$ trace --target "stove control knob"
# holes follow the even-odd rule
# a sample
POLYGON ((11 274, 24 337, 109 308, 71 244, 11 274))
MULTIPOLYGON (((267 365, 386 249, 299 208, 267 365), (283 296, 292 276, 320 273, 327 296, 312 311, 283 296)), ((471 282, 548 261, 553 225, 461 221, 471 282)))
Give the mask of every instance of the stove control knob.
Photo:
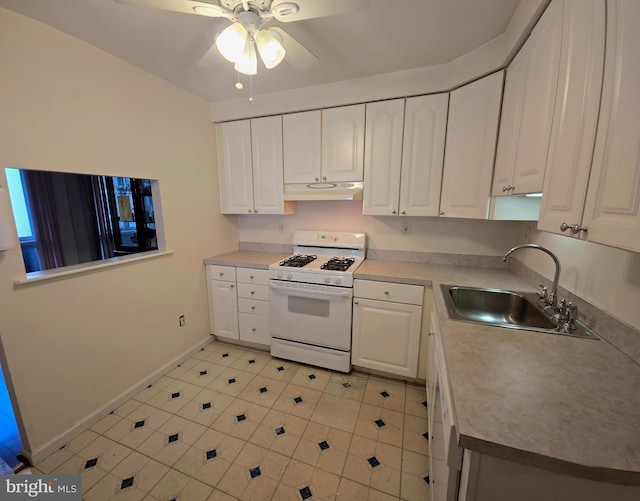
POLYGON ((326 277, 325 279, 325 283, 329 284, 331 282, 331 278, 330 277, 326 277))
POLYGON ((336 278, 335 280, 335 284, 339 285, 340 283, 341 285, 341 280, 340 278, 336 278))
POLYGON ((277 275, 278 278, 282 278, 283 277, 283 273, 282 272, 278 272, 277 275))
POLYGON ((288 273, 287 275, 287 279, 292 279, 293 277, 292 273, 288 273))

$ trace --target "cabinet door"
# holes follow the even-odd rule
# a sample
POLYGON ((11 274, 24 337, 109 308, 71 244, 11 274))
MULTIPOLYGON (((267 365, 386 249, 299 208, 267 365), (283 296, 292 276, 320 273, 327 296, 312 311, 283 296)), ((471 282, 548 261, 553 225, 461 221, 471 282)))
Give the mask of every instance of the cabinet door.
POLYGON ((284 167, 284 183, 312 183, 321 181, 321 110, 289 114, 283 116, 283 145, 284 167))
POLYGON ((417 373, 418 353, 422 310, 421 306, 358 298, 354 300, 353 323, 352 364, 389 373, 415 378, 417 373))
POLYGON ((532 193, 542 191, 547 156, 548 152, 558 78, 558 69, 560 57, 563 13, 563 2, 556 0, 551 3, 536 26, 527 42, 529 46, 525 90, 522 109, 522 114, 513 182, 512 194, 532 193))
POLYGON ((544 182, 538 229, 559 233, 561 224, 581 224, 592 159, 600 102, 604 58, 605 36, 605 21, 604 3, 600 0, 569 0, 564 2, 562 53, 550 145, 544 182))
POLYGON ((364 174, 363 215, 394 215, 398 213, 398 208, 402 154, 402 146, 404 111, 404 99, 400 99, 366 104, 365 168, 364 174))
POLYGON ((588 228, 588 240, 640 252, 640 100, 638 94, 640 87, 640 58, 637 52, 640 45, 640 32, 637 27, 640 22, 640 3, 636 0, 617 0, 607 2, 607 33, 605 67, 600 118, 583 222, 588 228))
POLYGON ((255 213, 272 214, 282 214, 284 205, 283 194, 284 189, 283 170, 282 125, 282 116, 273 116, 251 120, 253 179, 253 192, 255 213))
POLYGON ((239 214, 252 213, 254 208, 253 191, 252 157, 250 120, 221 123, 217 129, 220 148, 220 190, 221 210, 222 214, 239 214))
POLYGON ((362 104, 322 110, 322 182, 332 182, 363 181, 364 151, 365 105, 362 104))
POLYGON ((493 181, 492 196, 510 195, 512 191, 507 188, 512 185, 517 156, 523 103, 527 73, 527 66, 529 54, 529 45, 525 44, 510 64, 506 71, 505 83, 498 143, 493 181))
POLYGON ((448 217, 487 219, 491 191, 497 132, 500 110, 504 71, 500 71, 451 92, 443 178, 440 215, 448 217))
POLYGON ((411 216, 437 216, 439 212, 441 184, 442 178, 449 94, 436 94, 406 99, 400 192, 400 214, 411 216))
POLYGON ((239 340, 270 346, 271 342, 270 329, 270 321, 268 316, 246 313, 239 313, 239 340))
POLYGON ((235 282, 212 280, 210 283, 210 306, 213 316, 214 334, 219 337, 235 339, 239 339, 236 286, 235 282))

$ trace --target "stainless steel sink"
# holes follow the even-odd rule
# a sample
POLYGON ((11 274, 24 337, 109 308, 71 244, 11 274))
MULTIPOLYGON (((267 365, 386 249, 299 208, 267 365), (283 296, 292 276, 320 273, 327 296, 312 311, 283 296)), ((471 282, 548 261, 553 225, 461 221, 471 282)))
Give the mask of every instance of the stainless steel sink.
POLYGON ((596 339, 596 335, 581 324, 577 323, 574 330, 570 330, 554 321, 553 315, 538 304, 538 295, 534 293, 529 293, 483 288, 466 287, 450 285, 441 285, 449 318, 455 320, 486 324, 501 327, 596 339))

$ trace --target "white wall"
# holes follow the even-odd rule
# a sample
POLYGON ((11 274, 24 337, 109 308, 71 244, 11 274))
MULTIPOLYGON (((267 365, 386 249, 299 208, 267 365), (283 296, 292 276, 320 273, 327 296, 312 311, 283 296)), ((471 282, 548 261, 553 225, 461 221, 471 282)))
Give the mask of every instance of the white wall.
POLYGON ((12 281, 25 273, 19 248, 0 253, 0 333, 11 379, 22 417, 26 439, 32 451, 39 452, 100 408, 209 337, 206 286, 203 258, 238 248, 237 219, 219 216, 214 129, 210 121, 208 103, 88 45, 38 23, 0 8, 0 166, 159 179, 167 245, 176 252, 172 255, 57 280, 16 287, 12 281), (186 314, 186 327, 178 328, 178 315, 186 314))

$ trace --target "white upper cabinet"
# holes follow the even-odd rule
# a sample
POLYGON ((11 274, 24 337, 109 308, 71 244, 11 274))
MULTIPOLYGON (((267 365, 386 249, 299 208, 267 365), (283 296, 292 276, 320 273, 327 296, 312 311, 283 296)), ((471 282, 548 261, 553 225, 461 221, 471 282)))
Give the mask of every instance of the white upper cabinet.
POLYGON ((398 214, 402 152, 404 111, 405 99, 398 99, 367 104, 366 114, 365 162, 363 200, 363 213, 367 215, 393 215, 398 214))
POLYGON ((218 125, 219 144, 221 144, 220 171, 221 176, 220 183, 221 212, 229 214, 285 214, 294 212, 295 205, 290 202, 284 202, 283 184, 282 116, 272 116, 263 118, 225 123, 218 125))
POLYGON ((588 189, 583 224, 588 228, 587 237, 590 241, 598 242, 633 251, 640 251, 640 57, 638 53, 640 46, 640 3, 636 0, 608 0, 607 5, 607 35, 605 64, 601 108, 594 153, 594 159, 588 189))
POLYGON ((363 181, 364 152, 365 104, 326 109, 322 110, 322 156, 321 160, 322 170, 321 182, 334 182, 363 181))
POLYGON ((530 37, 507 70, 493 189, 493 196, 529 193, 542 191, 551 130, 558 79, 558 70, 560 58, 563 18, 563 1, 557 0, 551 3, 534 29, 530 37))
POLYGON ((283 115, 284 183, 290 183, 321 182, 321 110, 283 115))
POLYGON ((500 71, 455 90, 450 94, 449 114, 441 196, 440 215, 448 217, 486 219, 487 217, 492 185, 497 135, 503 84, 504 71, 500 71))
MULTIPOLYGON (((578 236, 583 233, 582 219, 587 188, 589 180, 600 102, 603 73, 605 38, 605 8, 603 0, 564 0, 562 45, 559 78, 543 192, 538 229, 558 233, 565 227, 565 235, 578 236), (568 226, 574 227, 575 234, 568 226)), ((614 33, 610 33, 611 41, 615 43, 614 33)), ((632 100, 624 105, 631 106, 632 100)))
POLYGON ((365 173, 363 213, 369 215, 438 216, 448 107, 448 94, 437 94, 397 100, 367 104, 365 151, 365 173))

